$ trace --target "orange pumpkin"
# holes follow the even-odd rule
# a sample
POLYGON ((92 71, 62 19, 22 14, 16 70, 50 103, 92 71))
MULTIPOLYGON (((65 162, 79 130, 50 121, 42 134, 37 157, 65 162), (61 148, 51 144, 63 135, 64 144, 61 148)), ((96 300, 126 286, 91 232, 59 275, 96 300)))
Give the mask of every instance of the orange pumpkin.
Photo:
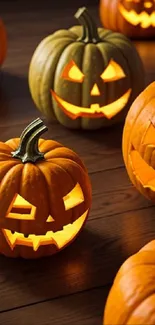
POLYGON ((120 32, 132 38, 155 38, 155 1, 153 0, 100 0, 100 18, 102 22, 104 27, 110 29, 114 31, 120 32))
POLYGON ((87 171, 84 165, 78 155, 58 142, 51 140, 39 139, 40 135, 48 129, 39 118, 30 124, 23 132, 20 139, 16 138, 9 140, 4 143, 0 141, 0 212, 0 252, 8 256, 14 257, 21 256, 25 258, 36 258, 46 255, 50 255, 57 252, 69 244, 77 235, 86 221, 91 203, 91 187, 87 171))
POLYGON ((155 323, 155 240, 145 246, 136 254, 127 259, 118 272, 114 280, 114 282, 108 297, 105 308, 103 324, 106 325, 154 325, 155 323))
POLYGON ((0 18, 0 65, 2 65, 6 56, 7 46, 7 41, 6 30, 3 22, 0 18))
POLYGON ((155 202, 155 136, 155 82, 153 82, 139 95, 132 105, 127 115, 124 127, 123 136, 123 155, 126 168, 130 178, 132 182, 141 193, 146 197, 154 202, 155 202))

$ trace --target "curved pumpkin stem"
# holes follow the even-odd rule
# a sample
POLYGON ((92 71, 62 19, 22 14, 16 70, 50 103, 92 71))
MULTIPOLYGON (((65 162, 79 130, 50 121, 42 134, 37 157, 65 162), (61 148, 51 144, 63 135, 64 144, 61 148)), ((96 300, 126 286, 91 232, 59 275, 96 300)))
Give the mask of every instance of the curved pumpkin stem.
POLYGON ((18 148, 16 151, 12 152, 12 156, 15 158, 19 159, 24 163, 29 162, 34 163, 39 160, 44 159, 44 154, 40 152, 39 151, 38 146, 38 142, 39 138, 44 132, 48 130, 48 129, 40 118, 37 118, 37 119, 30 123, 24 130, 21 135, 20 139, 20 143, 18 148))
POLYGON ((81 7, 83 8, 79 8, 77 12, 75 13, 74 17, 79 20, 79 22, 83 27, 83 35, 77 40, 86 43, 95 43, 95 44, 102 41, 99 36, 98 33, 97 27, 95 23, 85 7, 81 7))

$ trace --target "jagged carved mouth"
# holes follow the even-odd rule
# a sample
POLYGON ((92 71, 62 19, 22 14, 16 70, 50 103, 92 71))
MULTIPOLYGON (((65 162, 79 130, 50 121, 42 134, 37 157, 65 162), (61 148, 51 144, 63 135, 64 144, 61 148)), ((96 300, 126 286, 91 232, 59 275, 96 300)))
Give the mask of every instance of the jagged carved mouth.
POLYGON ((56 101, 61 108, 64 112, 67 115, 73 120, 79 117, 96 118, 105 117, 109 119, 110 119, 120 112, 126 105, 129 99, 132 90, 130 88, 124 95, 112 103, 105 106, 100 107, 98 103, 94 104, 87 108, 85 107, 80 107, 72 104, 64 100, 60 97, 53 91, 51 89, 51 92, 56 101))
MULTIPOLYGON (((146 162, 141 156, 139 152, 135 149, 133 145, 132 146, 131 151, 129 155, 129 162, 132 169, 132 171, 135 176, 135 177, 137 180, 143 187, 144 188, 153 189, 151 190, 155 191, 155 169, 146 162)), ((153 153, 154 146, 152 145, 148 145, 147 148, 151 150, 153 153)))
POLYGON ((146 12, 144 11, 139 14, 134 10, 127 11, 122 4, 119 4, 119 10, 122 16, 124 17, 126 21, 135 26, 139 25, 143 28, 145 29, 151 26, 154 27, 155 27, 155 12, 153 11, 150 15, 146 12))
POLYGON ((32 247, 34 251, 37 251, 40 246, 46 245, 50 245, 54 244, 58 249, 60 249, 69 243, 76 235, 79 232, 83 225, 86 219, 88 212, 89 208, 86 212, 75 221, 71 224, 64 226, 62 230, 56 232, 50 231, 49 231, 44 235, 39 235, 31 234, 25 237, 26 236, 22 233, 18 232, 14 232, 14 234, 11 230, 7 229, 2 229, 2 231, 11 249, 13 250, 15 246, 20 245, 32 247))

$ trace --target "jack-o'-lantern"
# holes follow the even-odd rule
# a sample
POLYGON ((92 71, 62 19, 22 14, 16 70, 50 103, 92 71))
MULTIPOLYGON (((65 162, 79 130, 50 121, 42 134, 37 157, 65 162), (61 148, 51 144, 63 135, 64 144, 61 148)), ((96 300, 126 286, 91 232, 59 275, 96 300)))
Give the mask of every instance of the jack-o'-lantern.
POLYGON ((6 30, 3 22, 0 18, 0 65, 2 65, 6 56, 7 46, 7 41, 6 30))
POLYGON ((0 252, 5 255, 13 257, 34 258, 54 254, 69 244, 77 235, 83 226, 87 218, 91 203, 91 187, 87 171, 83 163, 76 153, 57 142, 52 140, 39 139, 40 135, 47 130, 42 120, 36 118, 23 132, 20 139, 16 138, 9 140, 4 143, 0 141, 0 252))
POLYGON ((138 190, 145 196, 155 202, 155 82, 153 82, 139 95, 132 105, 128 113, 124 127, 123 136, 123 156, 127 171, 131 180, 138 190))
POLYGON ((132 38, 146 38, 155 37, 155 0, 113 0, 109 1, 105 0, 100 0, 100 17, 103 24, 106 28, 109 28, 115 31, 121 32, 128 36, 132 38))
POLYGON ((81 8, 76 12, 75 16, 83 26, 75 26, 67 30, 60 30, 45 38, 38 46, 34 53, 30 64, 29 75, 29 84, 32 97, 36 105, 40 110, 50 120, 54 117, 62 124, 67 127, 75 129, 79 128, 90 129, 97 129, 117 122, 123 120, 131 103, 144 87, 144 73, 141 60, 134 46, 126 37, 121 34, 116 34, 101 28, 97 28, 86 8, 81 8))
POLYGON ((109 294, 107 300, 105 307, 104 314, 103 325, 155 325, 155 257, 155 239, 147 244, 138 252, 127 259, 120 268, 115 278, 109 294))

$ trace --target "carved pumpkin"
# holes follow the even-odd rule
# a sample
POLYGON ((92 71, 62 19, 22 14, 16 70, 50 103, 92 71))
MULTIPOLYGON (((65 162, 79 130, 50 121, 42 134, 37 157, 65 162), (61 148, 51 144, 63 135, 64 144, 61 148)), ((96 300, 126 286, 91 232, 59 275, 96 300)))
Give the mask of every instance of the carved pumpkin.
POLYGON ((6 56, 7 46, 7 39, 5 27, 3 22, 0 18, 0 65, 2 65, 6 56))
POLYGON ((123 120, 131 103, 144 87, 144 73, 141 60, 136 50, 130 41, 126 37, 121 34, 116 34, 101 28, 97 28, 94 22, 85 8, 80 8, 75 15, 75 16, 83 26, 75 26, 67 30, 60 30, 45 38, 38 46, 34 53, 30 64, 29 75, 29 84, 32 97, 36 105, 42 113, 47 116, 49 120, 55 116, 60 123, 67 127, 75 129, 79 128, 88 129, 97 129, 115 123, 120 120, 123 120))
POLYGON ((123 156, 127 171, 131 180, 138 190, 145 196, 155 202, 155 148, 155 82, 153 82, 141 93, 132 105, 128 113, 125 124, 123 134, 123 156))
POLYGON ((9 140, 4 143, 0 141, 0 180, 1 184, 0 191, 0 252, 11 257, 21 256, 25 258, 34 258, 52 254, 59 251, 71 242, 78 234, 85 222, 89 212, 91 203, 91 187, 87 171, 81 160, 76 153, 55 141, 42 139, 38 140, 41 134, 47 130, 42 120, 38 119, 30 124, 23 132, 20 139, 17 138, 9 140))
POLYGON ((155 0, 113 0, 109 1, 105 0, 100 0, 100 17, 104 27, 112 29, 114 31, 121 32, 128 36, 132 38, 146 38, 155 37, 155 0))
POLYGON ((103 325, 111 325, 151 325, 155 324, 155 240, 149 243, 143 247, 140 251, 129 258, 124 263, 119 270, 114 280, 114 282, 108 297, 104 313, 104 318, 103 325))

